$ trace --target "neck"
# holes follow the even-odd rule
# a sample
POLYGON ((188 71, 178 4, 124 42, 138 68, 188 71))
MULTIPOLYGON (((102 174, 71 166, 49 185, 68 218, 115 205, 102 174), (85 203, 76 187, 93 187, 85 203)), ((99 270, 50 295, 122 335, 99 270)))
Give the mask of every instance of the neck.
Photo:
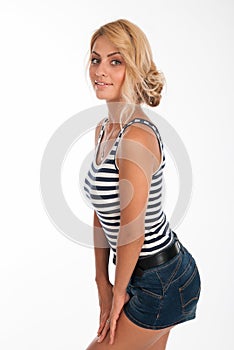
POLYGON ((141 105, 127 104, 123 102, 107 102, 109 123, 112 124, 120 124, 121 120, 123 124, 128 121, 128 120, 131 116, 136 115, 142 113, 141 105))

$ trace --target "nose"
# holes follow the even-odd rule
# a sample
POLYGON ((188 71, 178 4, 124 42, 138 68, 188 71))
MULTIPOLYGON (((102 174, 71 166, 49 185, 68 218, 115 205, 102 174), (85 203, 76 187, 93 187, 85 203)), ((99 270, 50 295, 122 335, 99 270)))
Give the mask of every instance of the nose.
POLYGON ((107 72, 103 63, 100 63, 96 69, 95 75, 99 77, 102 76, 106 77, 107 76, 107 72))

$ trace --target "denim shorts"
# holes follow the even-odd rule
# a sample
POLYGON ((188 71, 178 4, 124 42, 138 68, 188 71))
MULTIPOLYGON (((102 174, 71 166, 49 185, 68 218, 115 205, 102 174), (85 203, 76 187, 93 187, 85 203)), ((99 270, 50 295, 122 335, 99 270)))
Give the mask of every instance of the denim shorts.
POLYGON ((155 267, 150 268, 144 271, 142 276, 132 275, 127 288, 127 292, 130 296, 129 301, 124 306, 124 311, 126 315, 132 322, 141 327, 149 329, 160 329, 181 323, 195 318, 197 305, 200 296, 201 284, 200 275, 194 258, 184 246, 179 241, 181 249, 179 253, 167 262, 155 267))

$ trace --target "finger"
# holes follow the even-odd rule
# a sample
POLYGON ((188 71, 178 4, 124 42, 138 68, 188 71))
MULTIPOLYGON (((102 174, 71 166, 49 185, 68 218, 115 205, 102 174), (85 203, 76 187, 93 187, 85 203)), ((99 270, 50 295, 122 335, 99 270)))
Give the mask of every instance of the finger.
POLYGON ((99 326, 98 333, 99 335, 101 333, 105 325, 105 324, 104 320, 102 320, 99 326))
POLYGON ((100 323, 98 331, 98 334, 99 336, 102 331, 107 321, 108 317, 109 316, 104 316, 106 317, 102 317, 100 323))
POLYGON ((99 328, 101 329, 98 330, 98 336, 102 335, 101 334, 104 330, 105 325, 101 325, 103 326, 99 328))
POLYGON ((109 330, 109 323, 106 323, 102 332, 100 336, 99 337, 98 342, 104 341, 103 340, 106 336, 106 335, 109 330))
POLYGON ((97 334, 99 337, 102 331, 103 327, 100 326, 97 332, 97 334))
POLYGON ((107 332, 108 331, 104 329, 100 335, 98 339, 98 341, 99 343, 103 341, 105 339, 107 332))
POLYGON ((110 339, 109 343, 111 346, 114 342, 115 333, 117 321, 116 320, 112 320, 110 327, 110 339))

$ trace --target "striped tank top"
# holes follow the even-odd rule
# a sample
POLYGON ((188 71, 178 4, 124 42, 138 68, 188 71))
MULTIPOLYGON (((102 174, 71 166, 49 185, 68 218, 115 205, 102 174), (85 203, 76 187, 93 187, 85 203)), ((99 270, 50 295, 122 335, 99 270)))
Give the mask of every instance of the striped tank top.
POLYGON ((119 180, 119 171, 116 165, 115 160, 116 151, 122 134, 127 127, 134 123, 142 123, 152 128, 158 139, 162 157, 160 165, 156 172, 152 176, 151 184, 148 199, 147 208, 145 214, 145 239, 140 253, 139 258, 148 256, 156 253, 168 246, 172 242, 174 235, 161 205, 162 197, 162 191, 163 169, 165 166, 165 157, 163 143, 159 132, 156 126, 147 120, 139 118, 135 118, 128 123, 124 125, 119 134, 108 155, 102 163, 98 165, 96 162, 99 146, 104 132, 105 125, 109 118, 106 118, 103 122, 98 139, 96 149, 94 153, 94 157, 84 181, 84 187, 85 194, 95 211, 100 222, 110 247, 115 255, 120 222, 119 180))

